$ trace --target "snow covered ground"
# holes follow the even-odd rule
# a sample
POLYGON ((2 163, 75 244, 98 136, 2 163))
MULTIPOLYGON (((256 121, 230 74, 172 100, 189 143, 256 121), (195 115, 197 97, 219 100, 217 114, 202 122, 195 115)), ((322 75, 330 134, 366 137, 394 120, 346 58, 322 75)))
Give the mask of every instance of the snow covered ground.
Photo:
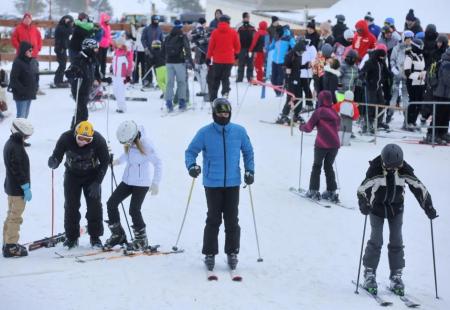
MULTIPOLYGON (((292 137, 287 127, 264 124, 258 120, 273 120, 281 110, 280 102, 269 89, 266 100, 259 100, 259 87, 240 84, 237 92, 234 82, 230 98, 234 105, 232 120, 246 127, 255 149, 256 181, 252 188, 263 263, 256 262, 257 252, 248 189, 241 189, 240 218, 242 233, 239 267, 244 278, 242 283, 231 282, 222 252, 217 258, 218 282, 207 282, 202 262, 201 247, 206 208, 204 192, 200 182, 196 182, 185 226, 179 245, 186 252, 169 256, 139 257, 78 263, 69 258, 55 259, 54 251, 64 252, 61 246, 31 252, 27 258, 15 259, 0 258, 1 309, 315 309, 378 309, 378 305, 364 294, 356 295, 351 281, 356 279, 364 218, 357 209, 356 190, 365 175, 369 160, 378 155, 384 145, 402 139, 380 138, 377 145, 354 141, 351 147, 341 148, 337 158, 337 165, 341 198, 344 204, 356 207, 354 211, 336 207, 325 209, 291 194, 287 188, 299 185, 300 132, 296 129, 292 137), (241 105, 236 106, 238 94, 241 105)), ((191 179, 184 166, 184 151, 197 130, 212 120, 207 107, 175 116, 161 117, 159 92, 142 93, 135 90, 136 95, 148 96, 149 102, 128 102, 128 113, 115 114, 115 102, 111 101, 108 133, 106 109, 92 112, 89 117, 97 130, 110 139, 113 152, 118 155, 122 149, 115 137, 115 131, 121 120, 132 119, 145 126, 158 148, 163 161, 163 179, 158 196, 146 198, 142 209, 150 242, 161 245, 161 250, 168 250, 174 245, 186 204, 191 179)), ((431 192, 439 216, 434 223, 437 266, 440 300, 434 299, 434 284, 429 221, 411 193, 407 190, 403 231, 406 257, 404 276, 407 291, 421 303, 423 309, 449 309, 450 216, 448 186, 450 148, 399 143, 404 151, 406 159, 431 192)), ((59 90, 47 89, 53 76, 42 76, 41 85, 47 95, 38 97, 31 105, 30 119, 35 127, 35 133, 30 139, 32 145, 28 150, 31 159, 33 200, 26 207, 20 242, 27 242, 49 235, 51 231, 51 171, 47 166, 47 160, 60 134, 67 129, 74 109, 74 104, 67 89, 59 90)), ((56 231, 63 231, 63 167, 55 171, 56 231)), ((307 188, 312 162, 315 133, 304 135, 302 187, 307 188)), ((389 270, 385 245, 378 271, 378 279, 383 289, 388 283, 389 270)), ((0 146, 4 144, 9 135, 11 117, 0 124, 0 146)), ((109 170, 103 184, 103 203, 110 196, 110 175, 109 170)), ((7 207, 5 193, 0 192, 0 219, 4 220, 7 207)), ((382 289, 381 294, 395 303, 392 310, 406 307, 394 296, 385 296, 386 291, 382 289)), ((89 238, 83 235, 78 251, 89 250, 89 238)), ((395 114, 394 127, 400 127, 401 115, 395 114)), ((114 171, 120 180, 123 166, 114 171)), ((0 179, 4 178, 4 164, 0 168, 0 179)), ((401 137, 408 134, 395 132, 391 136, 401 137)), ((103 241, 110 235, 106 226, 103 241)), ((11 111, 15 114, 15 106, 10 102, 11 111)), ((219 245, 223 246, 223 228, 219 245)), ((85 213, 84 200, 80 212, 85 213)), ((193 92, 200 90, 197 84, 193 92)))

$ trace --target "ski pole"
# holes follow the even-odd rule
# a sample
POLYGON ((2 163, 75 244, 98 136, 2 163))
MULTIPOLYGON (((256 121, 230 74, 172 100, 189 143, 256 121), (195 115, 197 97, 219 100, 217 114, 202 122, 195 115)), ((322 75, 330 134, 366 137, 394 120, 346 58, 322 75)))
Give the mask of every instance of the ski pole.
POLYGON ((172 248, 172 250, 177 251, 178 251, 178 244, 182 231, 186 218, 193 190, 195 182, 195 178, 192 178, 192 181, 190 189, 186 206, 180 229, 178 234, 177 239, 175 244, 172 248))
POLYGON ((262 262, 263 260, 263 259, 260 254, 259 238, 258 236, 256 222, 254 207, 253 200, 252 196, 251 187, 252 186, 248 185, 250 200, 250 201, 252 212, 254 227, 256 239, 258 253, 258 257, 257 262, 262 262))
POLYGON ((52 180, 52 189, 51 196, 52 194, 52 199, 51 208, 52 206, 51 215, 51 236, 55 235, 54 234, 54 171, 52 168, 51 172, 52 180))
POLYGON ((356 287, 355 294, 359 294, 358 290, 359 286, 360 272, 361 268, 362 256, 364 243, 365 237, 366 228, 367 220, 368 215, 365 215, 364 226, 362 240, 360 254, 358 271, 356 287))
POLYGON ((303 132, 302 130, 301 135, 300 153, 299 174, 299 178, 298 191, 301 192, 301 186, 302 168, 302 162, 303 144, 303 132))
POLYGON ((336 157, 334 162, 335 166, 335 170, 337 185, 337 189, 340 190, 340 184, 338 170, 337 161, 336 157))
POLYGON ((434 275, 435 289, 436 299, 439 299, 438 294, 437 284, 436 269, 435 256, 434 241, 433 224, 432 220, 430 219, 431 236, 432 246, 433 265, 434 271, 434 275))

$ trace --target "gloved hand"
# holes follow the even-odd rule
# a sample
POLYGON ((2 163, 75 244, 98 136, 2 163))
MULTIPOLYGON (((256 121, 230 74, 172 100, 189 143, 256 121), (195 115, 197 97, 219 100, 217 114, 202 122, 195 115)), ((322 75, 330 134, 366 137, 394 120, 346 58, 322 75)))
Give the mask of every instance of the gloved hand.
POLYGON ((431 205, 424 208, 424 209, 427 216, 430 220, 432 220, 438 217, 436 210, 431 205))
POLYGON ((292 70, 290 68, 286 68, 286 70, 285 70, 287 75, 290 75, 292 70))
POLYGON ((211 61, 212 60, 208 58, 205 60, 205 64, 208 66, 211 66, 212 65, 211 61))
POLYGON ((358 198, 358 202, 360 210, 360 212, 364 215, 368 215, 370 213, 371 209, 371 207, 369 203, 365 197, 359 196, 358 198))
POLYGON ((250 185, 254 183, 254 173, 251 171, 246 171, 244 175, 244 182, 248 185, 250 185))
POLYGON ((48 160, 48 166, 49 168, 54 169, 58 168, 59 164, 58 160, 55 157, 51 156, 50 156, 48 160))
POLYGON ((24 201, 26 202, 31 201, 32 197, 32 195, 30 187, 30 183, 26 183, 26 184, 21 185, 21 187, 24 193, 24 201))
POLYGON ((65 71, 65 75, 69 80, 73 80, 78 78, 82 76, 82 74, 80 68, 72 66, 71 66, 65 71))
POLYGON ((128 76, 124 79, 123 83, 124 81, 124 84, 130 83, 131 82, 131 78, 132 77, 128 76))
POLYGON ((94 199, 96 199, 100 198, 101 194, 101 187, 99 183, 97 182, 93 182, 89 185, 88 190, 88 196, 94 199))
POLYGON ((157 195, 159 191, 159 189, 158 185, 153 183, 150 187, 149 189, 149 193, 150 192, 152 196, 157 195))
POLYGON ((196 178, 200 175, 201 171, 201 167, 198 165, 195 164, 193 165, 189 168, 189 175, 194 178, 196 178))
POLYGON ((107 78, 103 78, 102 77, 101 82, 107 83, 108 85, 112 84, 112 78, 110 77, 105 77, 107 78))

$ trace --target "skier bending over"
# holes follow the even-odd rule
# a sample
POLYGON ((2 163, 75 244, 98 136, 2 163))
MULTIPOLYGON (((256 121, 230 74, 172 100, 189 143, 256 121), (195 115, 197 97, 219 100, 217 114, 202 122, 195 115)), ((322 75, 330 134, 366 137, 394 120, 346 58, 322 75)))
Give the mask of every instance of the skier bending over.
POLYGON ((357 194, 361 213, 370 216, 371 229, 371 235, 366 247, 363 259, 364 271, 364 288, 373 294, 377 294, 376 270, 379 262, 381 249, 383 242, 383 229, 384 219, 387 218, 390 232, 389 237, 388 252, 390 271, 390 288, 395 294, 404 295, 404 284, 401 278, 402 270, 405 266, 402 235, 403 212, 404 208, 404 188, 407 184, 430 220, 437 217, 436 211, 433 207, 431 197, 426 188, 414 174, 413 169, 403 158, 403 151, 397 144, 388 144, 383 149, 380 155, 372 160, 366 173, 366 177, 358 189, 357 194))

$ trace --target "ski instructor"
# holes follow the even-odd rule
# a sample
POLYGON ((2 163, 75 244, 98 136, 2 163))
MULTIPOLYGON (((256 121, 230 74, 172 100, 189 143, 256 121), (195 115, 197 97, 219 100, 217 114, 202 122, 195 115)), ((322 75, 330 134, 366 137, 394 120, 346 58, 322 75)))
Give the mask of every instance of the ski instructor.
POLYGON ((202 252, 205 256, 205 265, 211 272, 214 268, 215 256, 218 252, 218 235, 223 216, 225 227, 225 250, 230 268, 235 269, 238 261, 237 256, 240 246, 240 227, 238 223, 238 216, 239 194, 241 181, 240 168, 240 152, 242 151, 245 169, 244 182, 249 185, 254 182, 254 157, 252 145, 245 129, 241 126, 230 122, 231 116, 231 105, 226 98, 216 98, 213 103, 213 123, 207 125, 199 130, 185 152, 185 163, 191 177, 196 178, 201 174, 201 167, 195 162, 198 155, 201 151, 203 155, 203 180, 208 208, 203 240, 203 247, 202 252))

